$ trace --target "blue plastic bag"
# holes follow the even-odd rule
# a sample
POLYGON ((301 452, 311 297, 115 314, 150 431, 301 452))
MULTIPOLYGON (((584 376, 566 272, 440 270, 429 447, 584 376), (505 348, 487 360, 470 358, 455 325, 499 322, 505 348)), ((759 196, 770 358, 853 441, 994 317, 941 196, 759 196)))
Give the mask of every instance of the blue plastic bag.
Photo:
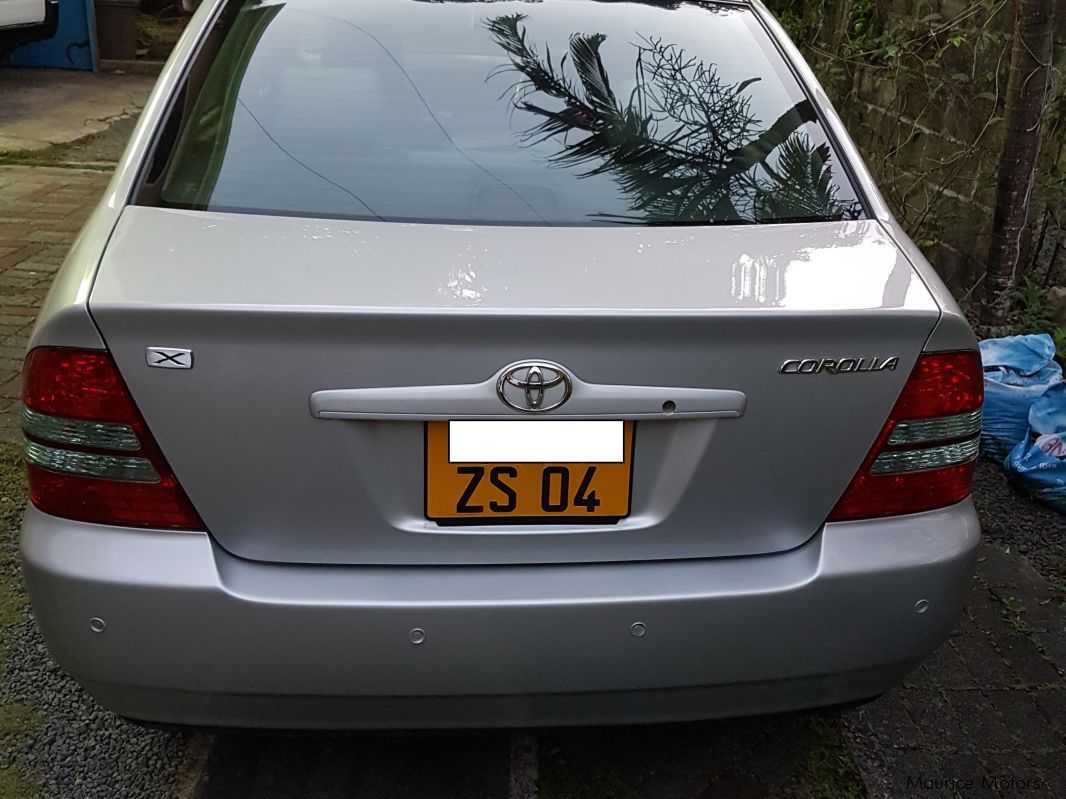
POLYGON ((1066 514, 1066 382, 1060 381, 1046 389, 1042 395, 1033 403, 1029 415, 1030 432, 1011 452, 1006 461, 1006 468, 1016 482, 1037 500, 1061 512, 1066 514))
POLYGON ((1028 439, 1030 410, 1035 400, 1042 395, 1049 386, 1063 381, 1062 367, 1054 361, 1055 343, 1049 334, 1038 334, 985 340, 979 343, 984 371, 984 385, 983 426, 981 448, 986 455, 1002 461, 1018 443, 1028 439))

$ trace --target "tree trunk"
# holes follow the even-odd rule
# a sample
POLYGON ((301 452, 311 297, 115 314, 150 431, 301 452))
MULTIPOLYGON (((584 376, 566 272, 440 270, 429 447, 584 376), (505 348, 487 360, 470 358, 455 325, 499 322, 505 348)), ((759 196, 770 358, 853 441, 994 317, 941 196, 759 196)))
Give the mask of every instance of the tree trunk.
POLYGON ((1058 0, 1015 0, 1015 18, 1005 110, 1005 137, 998 172, 994 219, 985 282, 985 294, 980 321, 986 335, 1002 335, 1006 330, 1011 295, 1016 283, 1040 147, 1042 124, 1049 92, 1054 28, 1054 14, 1058 0))

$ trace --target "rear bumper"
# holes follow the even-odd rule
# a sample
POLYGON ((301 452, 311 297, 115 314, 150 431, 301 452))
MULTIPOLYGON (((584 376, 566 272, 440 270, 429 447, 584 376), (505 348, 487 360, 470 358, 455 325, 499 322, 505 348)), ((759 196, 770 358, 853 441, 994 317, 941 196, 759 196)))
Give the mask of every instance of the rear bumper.
POLYGON ((831 524, 802 547, 785 553, 747 558, 574 566, 380 567, 280 566, 237 560, 202 534, 123 530, 65 521, 28 509, 22 542, 25 572, 38 624, 54 657, 105 706, 122 715, 155 722, 246 727, 321 728, 469 727, 662 721, 772 712, 867 698, 892 686, 943 640, 951 628, 969 583, 980 528, 970 500, 945 510, 886 520, 831 524), (103 632, 93 632, 89 619, 104 620, 103 632))

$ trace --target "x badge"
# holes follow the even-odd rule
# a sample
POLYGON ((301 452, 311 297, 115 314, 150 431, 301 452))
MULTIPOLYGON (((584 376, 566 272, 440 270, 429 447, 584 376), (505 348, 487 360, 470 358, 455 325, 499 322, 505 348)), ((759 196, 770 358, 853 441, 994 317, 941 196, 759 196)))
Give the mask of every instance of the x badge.
POLYGON ((191 369, 193 365, 193 354, 191 349, 181 349, 157 347, 148 347, 146 351, 147 364, 151 367, 177 369, 191 369))

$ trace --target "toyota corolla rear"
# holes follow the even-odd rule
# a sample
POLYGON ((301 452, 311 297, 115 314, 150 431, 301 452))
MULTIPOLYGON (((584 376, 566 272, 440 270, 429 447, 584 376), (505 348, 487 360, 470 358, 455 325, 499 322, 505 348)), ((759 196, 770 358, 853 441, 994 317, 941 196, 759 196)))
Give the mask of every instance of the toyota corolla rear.
POLYGON ((968 489, 979 434, 982 375, 972 333, 926 262, 892 220, 828 103, 792 46, 760 6, 740 3, 458 2, 295 0, 286 3, 217 0, 202 5, 164 73, 107 194, 75 246, 41 315, 26 363, 23 421, 31 494, 22 544, 34 612, 54 657, 104 705, 133 719, 190 724, 308 728, 473 726, 667 720, 755 713, 868 699, 896 683, 947 636, 966 589, 979 532, 968 489))

